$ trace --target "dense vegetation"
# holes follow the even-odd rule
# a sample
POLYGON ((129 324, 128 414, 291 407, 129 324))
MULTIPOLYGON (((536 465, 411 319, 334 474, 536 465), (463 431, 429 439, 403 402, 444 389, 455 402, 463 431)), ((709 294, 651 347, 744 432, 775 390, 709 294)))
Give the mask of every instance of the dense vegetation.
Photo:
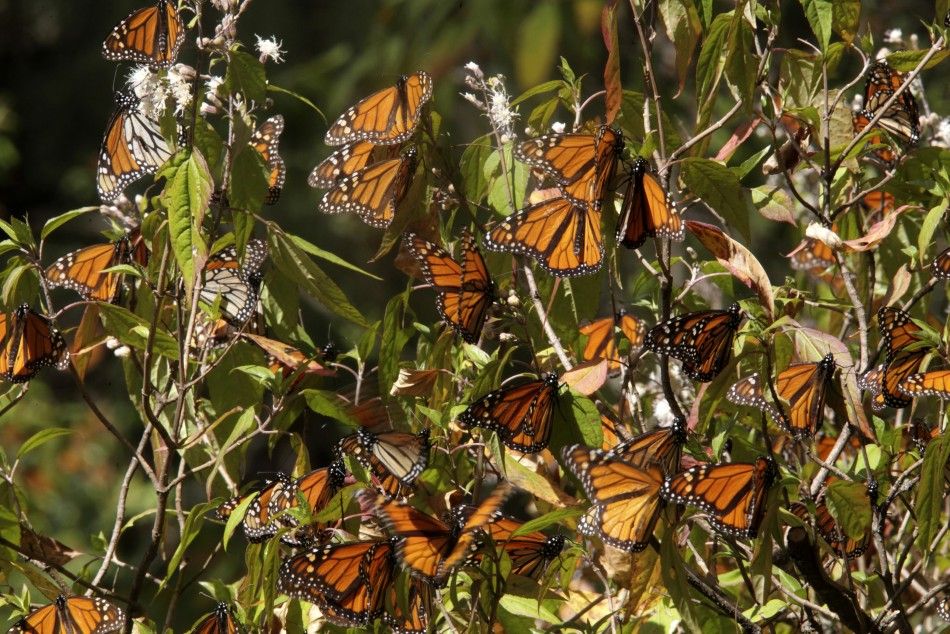
MULTIPOLYGON (((231 619, 248 631, 534 631, 562 627, 580 631, 795 631, 935 631, 949 621, 946 399, 950 398, 945 285, 950 276, 944 217, 950 200, 950 118, 946 118, 947 5, 917 17, 916 36, 869 27, 870 9, 859 2, 715 5, 688 1, 539 3, 523 16, 503 2, 494 7, 506 33, 526 41, 511 64, 526 88, 519 94, 490 58, 428 65, 424 56, 348 91, 349 102, 322 101, 279 38, 247 35, 251 0, 161 0, 120 21, 103 44, 102 76, 118 63, 124 76, 97 160, 77 190, 99 201, 42 219, 13 214, 0 222, 3 450, 0 454, 0 617, 54 629, 46 616, 86 614, 101 624, 80 631, 178 631, 231 619), (325 134, 326 147, 303 149, 291 122, 304 120, 325 134), (102 237, 74 248, 71 229, 107 225, 102 237), (557 62, 561 30, 574 36, 557 62), (549 81, 535 58, 557 69, 549 81)), ((381 9, 395 60, 415 36, 445 51, 477 38, 454 31, 465 19, 436 3, 412 2, 381 9), (395 36, 393 14, 408 18, 395 36)))

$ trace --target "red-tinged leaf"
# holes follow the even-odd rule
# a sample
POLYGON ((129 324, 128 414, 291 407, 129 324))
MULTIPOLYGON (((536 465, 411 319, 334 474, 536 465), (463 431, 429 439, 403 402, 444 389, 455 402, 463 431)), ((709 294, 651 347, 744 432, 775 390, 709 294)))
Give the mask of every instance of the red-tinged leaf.
POLYGON ((912 276, 908 268, 907 263, 903 263, 890 279, 888 291, 882 303, 884 306, 897 304, 906 293, 910 287, 912 276))
POLYGON ((748 249, 725 234, 718 228, 712 225, 695 221, 686 221, 686 226, 733 276, 756 293, 763 305, 770 321, 774 319, 775 309, 771 283, 763 267, 748 249))
POLYGON ((586 396, 592 394, 602 387, 607 380, 609 364, 608 360, 602 359, 587 362, 574 366, 574 368, 566 372, 562 375, 561 380, 575 391, 586 396))
POLYGON ((601 30, 604 43, 608 54, 604 69, 605 103, 605 118, 608 125, 613 123, 620 111, 622 100, 622 87, 620 77, 619 42, 618 31, 618 8, 619 0, 608 0, 605 4, 601 16, 601 30))
POLYGON ((853 251, 861 252, 873 250, 886 238, 890 235, 896 225, 897 219, 902 212, 908 209, 917 207, 905 205, 891 213, 884 216, 884 218, 873 225, 864 236, 851 240, 843 241, 843 245, 853 251))
POLYGON ((715 160, 720 161, 727 162, 741 145, 752 133, 761 121, 761 118, 756 116, 736 128, 728 141, 724 144, 715 157, 715 160))

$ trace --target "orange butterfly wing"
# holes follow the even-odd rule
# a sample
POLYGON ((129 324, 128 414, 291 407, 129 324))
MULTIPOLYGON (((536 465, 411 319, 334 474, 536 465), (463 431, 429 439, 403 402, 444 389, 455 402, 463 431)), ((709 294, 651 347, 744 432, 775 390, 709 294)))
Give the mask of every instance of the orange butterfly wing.
POLYGON ((122 628, 125 616, 122 611, 103 599, 75 596, 60 595, 53 603, 37 610, 22 619, 8 631, 8 634, 79 634, 106 634, 118 631, 122 628))
POLYGON ((638 158, 634 165, 629 183, 625 194, 616 232, 617 242, 631 249, 637 249, 650 237, 662 237, 681 242, 685 237, 685 228, 673 202, 652 175, 648 173, 648 164, 643 158, 638 158))
POLYGON ((540 379, 512 387, 505 387, 489 393, 469 406, 458 418, 459 425, 465 429, 479 427, 497 432, 503 443, 511 449, 525 453, 537 453, 548 445, 558 389, 558 377, 553 374, 548 374, 540 379))
POLYGON ((416 165, 416 151, 411 147, 400 157, 374 163, 354 173, 339 180, 323 197, 320 204, 320 210, 327 214, 353 213, 357 215, 367 224, 376 228, 387 228, 392 221, 400 203, 408 191, 416 165))
POLYGON ((775 384, 777 395, 789 403, 789 415, 780 419, 791 433, 799 437, 814 435, 822 421, 825 402, 826 389, 835 370, 834 355, 828 354, 820 362, 793 364, 779 374, 775 384))
POLYGON ((742 463, 703 464, 689 469, 665 481, 660 494, 667 502, 696 506, 706 514, 709 522, 715 529, 732 536, 754 538, 764 515, 768 489, 777 476, 777 468, 770 458, 758 458, 754 464, 742 463))
POLYGON ((184 26, 175 6, 174 0, 158 0, 157 5, 136 10, 118 24, 103 42, 103 56, 110 61, 133 61, 163 68, 169 67, 175 60, 185 35, 184 26))
POLYGON ((699 311, 672 318, 655 326, 648 332, 644 343, 645 347, 657 354, 668 355, 683 361, 683 369, 690 378, 703 382, 709 382, 724 369, 730 359, 733 339, 743 319, 743 314, 737 303, 732 305, 726 310, 699 311))
POLYGON ((388 145, 401 143, 411 137, 422 115, 423 109, 432 94, 432 79, 428 73, 421 71, 401 77, 396 85, 379 91, 368 96, 347 110, 332 124, 325 137, 325 144, 335 146, 367 141, 376 144, 388 145))
POLYGON ((369 142, 361 142, 351 145, 347 145, 332 154, 313 169, 308 177, 308 183, 310 187, 326 189, 332 187, 342 178, 350 175, 362 169, 372 162, 393 158, 392 148, 385 146, 378 146, 369 142))
POLYGON ((12 316, 0 315, 0 354, 0 376, 13 383, 26 382, 33 378, 41 367, 52 366, 64 370, 69 358, 65 341, 58 331, 54 330, 45 316, 35 313, 25 303, 15 310, 12 316))
POLYGON ((286 178, 286 165, 278 153, 279 145, 279 138, 284 128, 284 120, 282 115, 276 115, 267 119, 252 135, 249 143, 262 157, 268 169, 268 184, 269 190, 264 204, 273 205, 278 201, 286 178))
POLYGON ((509 252, 534 258, 546 271, 555 276, 564 277, 592 274, 601 268, 604 251, 600 222, 600 213, 590 204, 575 205, 569 198, 558 196, 524 208, 496 225, 488 234, 484 245, 490 250, 509 252))
POLYGON ((205 618, 193 629, 191 634, 240 634, 243 630, 234 618, 228 605, 224 603, 219 603, 215 610, 205 618))

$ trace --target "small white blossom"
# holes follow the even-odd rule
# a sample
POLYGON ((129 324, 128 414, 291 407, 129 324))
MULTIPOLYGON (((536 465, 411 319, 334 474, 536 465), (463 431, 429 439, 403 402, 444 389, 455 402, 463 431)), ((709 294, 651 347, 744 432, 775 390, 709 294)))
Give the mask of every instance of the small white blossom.
POLYGON ((841 238, 833 231, 829 228, 824 226, 820 223, 816 222, 812 222, 806 227, 805 236, 815 239, 836 250, 841 248, 842 244, 841 238))
POLYGON ((125 358, 131 355, 131 349, 127 346, 123 345, 120 347, 116 348, 113 352, 114 355, 119 358, 125 358))
POLYGON ((477 96, 472 93, 465 92, 467 93, 460 93, 463 98, 471 103, 477 107, 483 108, 483 104, 478 100, 477 96))
POLYGON ((467 70, 475 77, 480 79, 484 76, 482 71, 477 63, 473 61, 470 61, 463 67, 467 70))
POLYGON ((491 90, 488 115, 494 127, 498 130, 503 141, 511 140, 516 136, 513 129, 514 123, 519 115, 509 107, 509 98, 503 82, 503 77, 499 75, 489 79, 488 85, 491 90))
POLYGON ((853 112, 858 112, 862 110, 864 106, 864 96, 860 94, 855 94, 852 99, 852 103, 851 108, 853 112))
POLYGON ((282 50, 282 41, 277 40, 275 36, 267 39, 255 34, 257 40, 256 47, 260 55, 260 58, 262 63, 269 59, 276 63, 280 63, 284 61, 284 56, 285 51, 282 50))
POLYGON ((122 343, 116 338, 112 336, 108 336, 105 341, 105 344, 108 349, 113 350, 117 349, 122 343))
POLYGON ((654 403, 652 415, 658 424, 666 426, 671 425, 674 419, 674 416, 669 404, 665 399, 657 398, 654 403))
POLYGON ((910 40, 910 50, 919 50, 919 36, 915 33, 910 35, 909 42, 910 40))
POLYGON ((885 32, 883 39, 884 42, 888 44, 899 45, 902 43, 903 39, 902 30, 898 28, 894 28, 889 30, 885 32))
POLYGON ((177 64, 170 69, 167 76, 171 95, 174 100, 176 105, 175 110, 175 115, 182 115, 191 104, 192 99, 191 84, 187 77, 187 73, 183 73, 177 64))
POLYGON ((892 53, 890 49, 886 47, 882 47, 876 54, 875 61, 886 61, 886 57, 892 53))
POLYGON ((936 129, 933 140, 933 145, 946 148, 950 148, 950 117, 941 120, 937 126, 936 129))
POLYGON ((551 123, 551 128, 554 133, 559 134, 563 134, 566 128, 566 124, 560 121, 551 123))

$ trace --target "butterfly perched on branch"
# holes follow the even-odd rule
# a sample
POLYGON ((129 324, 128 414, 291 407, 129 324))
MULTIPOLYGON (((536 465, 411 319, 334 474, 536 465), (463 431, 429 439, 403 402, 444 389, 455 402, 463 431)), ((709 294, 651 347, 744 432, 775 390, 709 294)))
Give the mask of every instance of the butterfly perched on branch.
POLYGON ((116 25, 104 41, 102 47, 103 56, 110 61, 130 61, 142 63, 165 69, 175 62, 185 34, 184 24, 177 10, 175 0, 158 0, 155 5, 136 10, 116 25))

